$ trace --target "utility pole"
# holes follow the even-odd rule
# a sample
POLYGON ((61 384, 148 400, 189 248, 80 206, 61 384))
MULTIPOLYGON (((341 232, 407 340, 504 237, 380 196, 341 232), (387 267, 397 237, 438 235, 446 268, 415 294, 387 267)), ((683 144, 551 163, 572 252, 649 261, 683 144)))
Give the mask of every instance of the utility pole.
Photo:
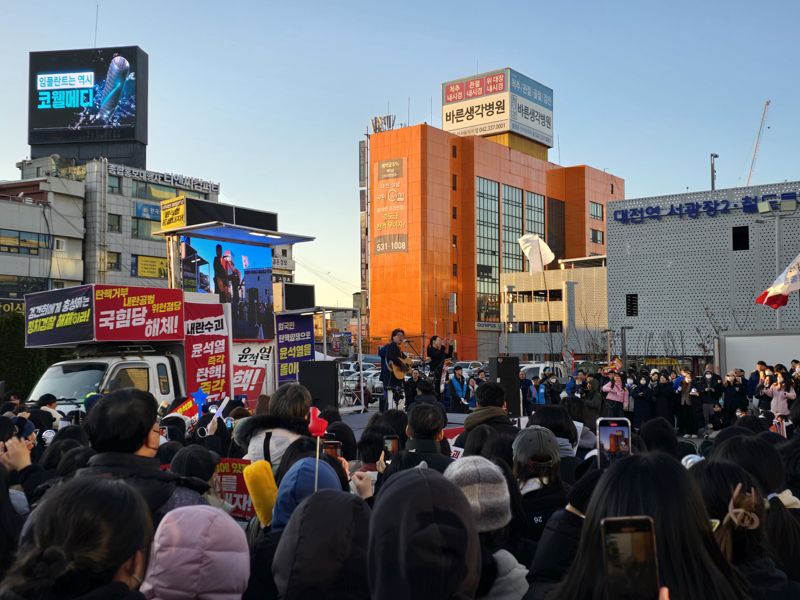
POLYGON ((715 153, 710 153, 710 160, 711 182, 711 190, 714 191, 715 189, 716 178, 715 159, 720 157, 715 153))
POLYGON ((606 329, 601 332, 606 334, 607 348, 607 366, 611 366, 611 358, 612 336, 614 333, 614 329, 606 329))
POLYGON ((626 336, 626 330, 630 330, 634 328, 631 326, 622 326, 620 331, 621 335, 621 351, 622 355, 621 358, 623 366, 623 372, 627 372, 627 359, 626 336))

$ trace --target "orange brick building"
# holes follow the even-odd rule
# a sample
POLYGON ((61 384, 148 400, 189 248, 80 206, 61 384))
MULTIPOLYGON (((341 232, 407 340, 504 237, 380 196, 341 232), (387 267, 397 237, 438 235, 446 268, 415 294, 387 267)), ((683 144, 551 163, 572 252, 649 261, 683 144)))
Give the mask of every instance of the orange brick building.
POLYGON ((624 199, 624 181, 614 175, 586 166, 563 167, 547 161, 547 147, 509 132, 488 137, 460 137, 424 124, 371 135, 369 145, 369 338, 387 341, 392 328, 402 327, 421 353, 431 335, 454 338, 459 359, 484 359, 497 354, 500 331, 500 273, 525 271, 528 267, 517 241, 524 233, 540 233, 560 259, 605 254, 605 202, 624 199))

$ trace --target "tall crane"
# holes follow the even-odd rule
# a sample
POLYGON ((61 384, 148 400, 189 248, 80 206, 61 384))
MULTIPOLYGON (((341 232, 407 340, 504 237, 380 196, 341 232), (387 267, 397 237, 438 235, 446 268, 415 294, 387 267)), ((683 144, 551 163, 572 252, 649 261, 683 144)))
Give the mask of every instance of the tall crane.
POLYGON ((751 181, 758 155, 761 141, 763 134, 764 127, 771 100, 767 99, 765 102, 761 120, 756 140, 752 159, 748 175, 746 186, 750 186, 751 181))

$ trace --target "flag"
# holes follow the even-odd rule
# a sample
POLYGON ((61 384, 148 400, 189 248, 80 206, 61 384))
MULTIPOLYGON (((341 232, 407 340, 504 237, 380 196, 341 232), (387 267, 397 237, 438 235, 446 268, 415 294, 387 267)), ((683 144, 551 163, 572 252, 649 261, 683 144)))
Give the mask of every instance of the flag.
POLYGON ((545 241, 540 238, 538 234, 526 234, 518 240, 522 250, 529 262, 530 268, 530 273, 544 272, 544 266, 550 263, 555 259, 555 255, 545 241))
POLYGON ((798 255, 787 267, 783 272, 773 283, 769 288, 756 298, 755 302, 776 309, 786 305, 788 301, 788 294, 800 290, 800 255, 798 255))

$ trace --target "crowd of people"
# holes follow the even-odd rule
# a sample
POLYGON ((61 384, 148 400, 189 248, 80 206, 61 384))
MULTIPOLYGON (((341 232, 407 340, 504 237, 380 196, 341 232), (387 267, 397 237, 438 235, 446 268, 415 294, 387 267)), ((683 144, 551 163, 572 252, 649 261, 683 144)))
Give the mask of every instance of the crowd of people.
POLYGON ((0 599, 267 599, 271 598, 426 599, 589 599, 621 596, 604 572, 603 524, 608 518, 642 516, 652 519, 659 578, 652 597, 688 599, 800 598, 800 436, 790 424, 800 405, 793 394, 798 364, 789 369, 761 364, 751 376, 735 371, 721 381, 711 369, 702 376, 656 372, 640 377, 578 373, 562 387, 549 376, 519 387, 530 411, 525 421, 510 418, 504 388, 491 381, 475 385, 463 430, 448 440, 448 414, 431 380, 418 376, 405 410, 391 408, 374 414, 358 437, 334 409, 320 413, 327 424, 321 451, 310 424, 311 394, 300 384, 285 384, 250 410, 234 403, 207 407, 204 415, 191 419, 163 410, 149 392, 126 388, 91 400, 75 423, 67 423, 45 397, 32 408, 9 396, 0 423, 0 599), (630 455, 599 469, 593 418, 629 414, 636 423, 630 455), (236 521, 217 480, 216 465, 226 456, 252 461, 243 473, 256 514, 249 522, 236 521), (701 440, 683 438, 683 431, 709 433, 701 440))

